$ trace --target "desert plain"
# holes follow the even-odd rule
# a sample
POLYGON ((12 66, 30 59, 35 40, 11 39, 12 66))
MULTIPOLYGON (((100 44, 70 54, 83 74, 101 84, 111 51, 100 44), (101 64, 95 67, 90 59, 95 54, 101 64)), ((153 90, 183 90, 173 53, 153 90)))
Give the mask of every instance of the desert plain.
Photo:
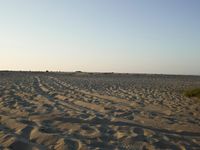
POLYGON ((191 88, 200 87, 200 76, 192 76, 136 74, 93 73, 75 72, 70 73, 54 72, 12 72, 2 71, 0 74, 0 149, 5 150, 78 150, 156 150, 164 149, 173 150, 200 150, 200 100, 196 98, 189 98, 184 95, 183 91, 191 88))

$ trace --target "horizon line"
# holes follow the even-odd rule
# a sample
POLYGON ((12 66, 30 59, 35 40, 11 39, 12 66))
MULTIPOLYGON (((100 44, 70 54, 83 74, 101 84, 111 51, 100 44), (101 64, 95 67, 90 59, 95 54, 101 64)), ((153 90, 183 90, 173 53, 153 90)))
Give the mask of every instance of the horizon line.
POLYGON ((186 74, 170 73, 159 73, 143 72, 123 72, 107 71, 84 71, 80 70, 72 71, 56 70, 47 70, 49 69, 43 70, 9 70, 11 69, 5 70, 1 70, 0 68, 0 72, 33 72, 48 73, 48 72, 51 73, 77 73, 77 72, 84 73, 92 73, 103 74, 107 73, 110 74, 108 73, 113 74, 130 74, 131 76, 131 74, 135 75, 133 74, 138 75, 136 74, 141 75, 162 75, 177 76, 200 76, 200 74, 186 74))

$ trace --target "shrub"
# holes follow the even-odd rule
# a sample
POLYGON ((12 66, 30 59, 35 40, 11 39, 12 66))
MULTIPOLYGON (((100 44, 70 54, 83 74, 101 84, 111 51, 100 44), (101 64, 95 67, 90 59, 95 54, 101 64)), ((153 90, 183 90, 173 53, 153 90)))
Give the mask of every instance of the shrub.
POLYGON ((195 97, 200 98, 200 88, 194 88, 196 89, 192 89, 185 91, 185 96, 190 97, 195 97))

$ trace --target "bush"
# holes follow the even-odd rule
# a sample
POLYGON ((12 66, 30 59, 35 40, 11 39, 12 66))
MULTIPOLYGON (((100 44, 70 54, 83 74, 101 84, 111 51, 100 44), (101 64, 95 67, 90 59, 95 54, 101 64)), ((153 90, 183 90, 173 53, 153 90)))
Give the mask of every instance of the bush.
POLYGON ((196 88, 196 89, 187 90, 185 93, 185 96, 190 97, 195 97, 200 98, 200 88, 196 88))

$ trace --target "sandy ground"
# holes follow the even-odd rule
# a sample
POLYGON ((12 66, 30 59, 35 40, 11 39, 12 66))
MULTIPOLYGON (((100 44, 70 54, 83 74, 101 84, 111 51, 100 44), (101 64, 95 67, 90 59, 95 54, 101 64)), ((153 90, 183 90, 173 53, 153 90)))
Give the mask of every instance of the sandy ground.
POLYGON ((187 98, 182 93, 184 89, 200 86, 200 77, 196 76, 178 76, 156 75, 141 75, 137 74, 133 75, 125 74, 65 73, 42 73, 20 72, 0 72, 0 149, 27 150, 31 149, 36 150, 42 149, 73 150, 101 149, 112 150, 121 150, 125 149, 130 150, 173 149, 181 150, 192 149, 200 150, 200 100, 193 98, 187 98))

